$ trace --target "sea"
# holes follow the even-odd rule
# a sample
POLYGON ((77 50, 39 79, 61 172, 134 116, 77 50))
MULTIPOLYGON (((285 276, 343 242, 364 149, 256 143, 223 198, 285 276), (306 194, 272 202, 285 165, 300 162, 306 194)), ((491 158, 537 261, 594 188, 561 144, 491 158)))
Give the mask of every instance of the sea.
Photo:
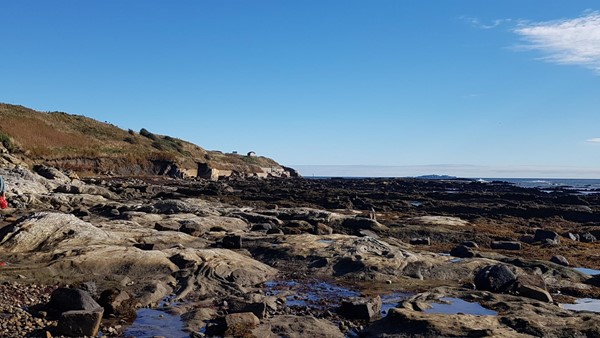
POLYGON ((503 181, 515 184, 517 186, 527 188, 537 188, 542 189, 552 188, 550 189, 559 188, 572 189, 580 191, 598 191, 600 194, 600 179, 565 179, 551 178, 553 179, 545 178, 483 178, 482 181, 503 181))
MULTIPOLYGON (((484 183, 497 182, 507 182, 519 187, 528 188, 536 188, 546 192, 550 192, 558 190, 573 191, 573 193, 586 194, 600 194, 600 179, 596 179, 546 178, 471 178, 445 177, 443 179, 459 179, 463 180, 464 179, 476 181, 484 183)), ((318 176, 320 177, 308 177, 306 178, 319 179, 329 179, 334 177, 318 176)), ((372 177, 341 177, 347 179, 363 179, 370 178, 372 177)), ((401 177, 404 178, 424 178, 422 177, 401 177)))

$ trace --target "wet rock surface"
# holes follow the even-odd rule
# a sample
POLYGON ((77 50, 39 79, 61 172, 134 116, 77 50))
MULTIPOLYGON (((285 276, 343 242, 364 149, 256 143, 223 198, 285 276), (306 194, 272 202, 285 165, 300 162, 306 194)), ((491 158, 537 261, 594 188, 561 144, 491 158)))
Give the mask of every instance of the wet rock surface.
POLYGON ((357 335, 362 337, 553 336, 587 337, 600 335, 599 314, 561 308, 558 304, 572 304, 580 298, 600 298, 599 278, 574 270, 568 266, 600 268, 595 239, 600 233, 600 197, 559 190, 548 193, 499 182, 435 181, 405 179, 241 180, 218 181, 169 179, 162 177, 130 178, 76 178, 51 167, 38 167, 33 171, 13 165, 0 170, 8 185, 9 208, 0 214, 0 337, 31 337, 97 335, 118 337, 136 335, 208 336, 261 337, 340 337, 357 335))

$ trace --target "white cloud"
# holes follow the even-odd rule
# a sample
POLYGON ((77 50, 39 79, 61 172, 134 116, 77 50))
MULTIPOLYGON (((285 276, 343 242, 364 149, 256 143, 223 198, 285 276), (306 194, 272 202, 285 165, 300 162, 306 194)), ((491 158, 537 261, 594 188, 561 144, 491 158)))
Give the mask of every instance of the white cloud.
POLYGON ((497 27, 503 24, 511 21, 511 19, 498 19, 494 20, 489 23, 483 23, 479 18, 462 16, 460 19, 461 19, 468 23, 472 26, 476 28, 485 29, 492 29, 497 27))
POLYGON ((600 143, 600 138, 593 138, 586 140, 587 142, 594 143, 600 143))
POLYGON ((546 55, 540 59, 557 64, 574 65, 578 65, 591 69, 600 74, 600 12, 591 12, 579 18, 545 22, 531 23, 521 23, 513 31, 522 37, 527 43, 524 48, 543 52, 546 55))

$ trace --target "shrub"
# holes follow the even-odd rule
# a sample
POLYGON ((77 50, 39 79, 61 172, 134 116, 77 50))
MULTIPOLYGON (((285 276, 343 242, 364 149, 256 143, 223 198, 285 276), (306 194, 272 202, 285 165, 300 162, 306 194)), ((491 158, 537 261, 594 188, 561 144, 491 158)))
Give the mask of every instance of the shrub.
POLYGON ((163 143, 162 143, 158 141, 153 141, 155 142, 152 142, 151 146, 158 150, 159 150, 163 151, 167 149, 166 148, 163 143))
POLYGON ((154 134, 150 132, 144 128, 142 128, 139 133, 140 135, 155 141, 158 140, 158 137, 154 134))
POLYGON ((128 129, 128 133, 131 135, 135 135, 135 131, 131 130, 133 129, 128 129))
POLYGON ((131 137, 130 138, 129 136, 124 138, 124 141, 131 144, 137 144, 138 142, 135 138, 131 137))
POLYGON ((1 132, 0 133, 0 143, 2 143, 5 148, 10 152, 12 152, 17 149, 15 147, 15 146, 13 143, 11 138, 7 135, 1 132))

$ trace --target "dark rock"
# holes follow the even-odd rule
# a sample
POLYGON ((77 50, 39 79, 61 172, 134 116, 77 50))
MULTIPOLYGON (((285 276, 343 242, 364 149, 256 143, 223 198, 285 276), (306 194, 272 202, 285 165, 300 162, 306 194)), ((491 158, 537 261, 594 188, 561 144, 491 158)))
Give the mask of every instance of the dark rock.
POLYGON ((51 294, 51 298, 48 304, 49 309, 58 313, 74 310, 81 310, 90 311, 97 310, 102 307, 86 292, 78 289, 58 288, 51 294))
POLYGON ((237 313, 250 312, 260 319, 265 318, 267 311, 267 304, 263 302, 255 303, 250 303, 232 300, 228 302, 229 307, 228 310, 229 313, 237 313))
POLYGON ((475 254, 473 250, 469 247, 463 245, 459 245, 450 251, 450 255, 461 258, 470 258, 475 257, 475 254))
POLYGON ((159 231, 179 231, 181 227, 181 225, 177 223, 155 223, 155 224, 154 228, 159 231))
POLYGON ((88 293, 91 297, 95 299, 98 295, 98 291, 96 283, 92 281, 87 281, 89 282, 85 282, 80 285, 79 284, 79 289, 83 291, 88 293))
POLYGON ((564 256, 560 255, 554 255, 550 260, 550 262, 565 266, 569 266, 570 265, 568 261, 564 256))
POLYGON ((41 176, 47 179, 54 180, 58 180, 68 182, 70 181, 69 177, 63 173, 58 169, 51 167, 50 167, 43 165, 37 165, 33 167, 34 171, 41 176))
POLYGON ((478 271, 475 277, 474 282, 478 290, 484 290, 499 293, 504 292, 510 289, 516 281, 517 279, 516 275, 504 264, 493 265, 487 266, 478 271))
POLYGON ((357 230, 363 229, 372 230, 382 230, 386 228, 385 226, 373 219, 361 217, 356 217, 354 218, 347 218, 342 221, 341 224, 342 227, 357 230))
POLYGON ((251 231, 267 231, 272 229, 272 225, 269 223, 257 223, 253 225, 252 226, 251 231))
POLYGON ((242 237, 239 235, 228 235, 223 238, 222 243, 223 247, 229 249, 241 249, 242 247, 242 237))
POLYGON ((73 214, 78 217, 86 217, 91 216, 91 212, 87 208, 83 207, 80 207, 73 210, 73 214))
POLYGON ((93 311, 79 310, 75 310, 64 312, 60 316, 56 330, 59 333, 66 336, 79 337, 86 336, 95 337, 98 333, 103 312, 102 307, 93 311))
POLYGON ((313 228, 313 234, 318 235, 328 235, 333 234, 333 229, 330 227, 322 223, 317 223, 313 228))
POLYGON ((171 262, 172 262, 179 267, 177 268, 184 269, 194 267, 197 263, 195 260, 191 259, 180 253, 179 253, 175 255, 174 255, 169 258, 171 262))
POLYGON ((154 248, 154 244, 152 243, 137 243, 133 245, 135 247, 142 250, 147 250, 147 251, 155 249, 154 248))
POLYGON ((154 204, 152 209, 153 213, 164 214, 192 213, 196 212, 197 208, 189 205, 183 201, 177 200, 163 200, 155 203, 154 204))
POLYGON ((591 243, 596 241, 597 240, 595 236, 588 232, 585 233, 580 235, 580 241, 586 243, 591 243))
POLYGON ((277 225, 282 225, 283 221, 274 216, 260 214, 256 213, 246 212, 236 212, 231 215, 231 216, 241 218, 245 220, 250 223, 269 223, 277 225))
POLYGON ((410 239, 409 243, 413 245, 430 245, 431 243, 430 238, 428 237, 426 238, 414 238, 410 239))
POLYGON ((337 262, 333 265, 334 275, 337 276, 341 276, 350 273, 361 271, 365 269, 365 264, 359 260, 355 260, 350 257, 344 257, 337 262))
POLYGON ((133 310, 129 295, 127 292, 117 289, 107 289, 101 293, 98 303, 103 307, 105 317, 112 314, 119 315, 132 314, 133 310))
POLYGON ((314 260, 307 266, 310 268, 321 268, 325 267, 329 264, 329 260, 326 258, 319 258, 314 260))
POLYGON ((495 241, 491 242, 491 249, 508 250, 521 250, 522 247, 520 242, 512 241, 495 241))
POLYGON ((308 229, 312 228, 312 226, 309 222, 302 220, 291 220, 293 221, 288 221, 285 225, 285 226, 290 227, 299 228, 308 229))
POLYGON ((465 241, 459 244, 461 245, 470 248, 479 248, 479 246, 476 242, 472 241, 465 241))
POLYGON ((281 229, 277 228, 272 228, 267 231, 267 234, 284 234, 284 233, 281 229))
POLYGON ((521 236, 519 239, 521 242, 529 244, 533 244, 535 241, 534 236, 530 235, 523 235, 525 236, 521 236))
POLYGON ((535 232, 534 237, 534 241, 537 242, 543 242, 547 240, 548 239, 552 241, 558 243, 556 244, 560 243, 560 238, 559 234, 553 231, 541 229, 537 229, 535 232))
MULTIPOLYGON (((205 226, 197 222, 191 221, 184 221, 181 225, 180 231, 190 235, 192 236, 199 237, 205 234, 205 226)), ((212 227, 209 231, 222 231, 222 227, 221 229, 212 229, 216 227, 212 227)))
POLYGON ((378 296, 374 298, 353 298, 348 300, 344 300, 338 310, 338 313, 346 318, 351 319, 357 319, 368 320, 372 319, 380 314, 381 310, 382 304, 381 298, 378 296))
POLYGON ((595 275, 590 278, 584 281, 584 283, 598 287, 600 287, 600 275, 595 275))

